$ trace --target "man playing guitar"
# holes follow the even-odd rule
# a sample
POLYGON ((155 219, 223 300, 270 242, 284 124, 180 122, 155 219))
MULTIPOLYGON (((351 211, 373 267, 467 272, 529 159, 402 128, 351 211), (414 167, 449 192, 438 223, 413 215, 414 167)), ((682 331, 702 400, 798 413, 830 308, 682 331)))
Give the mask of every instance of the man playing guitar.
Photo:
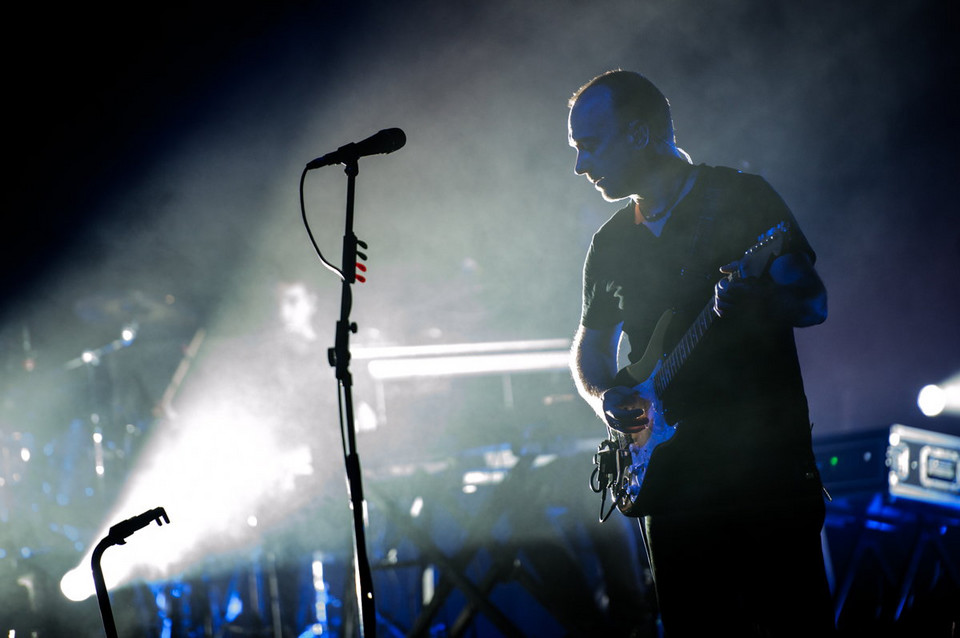
POLYGON ((568 136, 577 153, 575 173, 586 176, 607 201, 627 201, 595 234, 584 264, 583 309, 573 348, 572 370, 579 392, 633 456, 629 480, 617 488, 620 511, 639 518, 656 588, 661 621, 668 636, 702 636, 724 630, 739 636, 823 636, 833 629, 833 616, 820 542, 824 511, 822 488, 813 457, 808 412, 793 335, 794 328, 818 324, 826 320, 826 291, 814 267, 816 256, 784 202, 762 178, 726 168, 694 164, 676 144, 668 101, 650 81, 635 72, 613 71, 594 78, 571 97, 568 136), (631 366, 617 370, 622 336, 629 340, 631 366))

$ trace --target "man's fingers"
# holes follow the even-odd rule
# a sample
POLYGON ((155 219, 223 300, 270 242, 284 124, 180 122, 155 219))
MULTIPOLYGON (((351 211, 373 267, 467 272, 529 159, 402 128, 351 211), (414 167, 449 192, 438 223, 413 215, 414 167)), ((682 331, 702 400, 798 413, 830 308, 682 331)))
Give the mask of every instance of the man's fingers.
POLYGON ((606 410, 605 414, 614 419, 618 420, 635 419, 643 417, 645 414, 645 408, 624 408, 621 406, 616 406, 616 407, 606 410))
POLYGON ((618 421, 611 423, 611 427, 617 431, 629 434, 633 434, 641 432, 649 427, 649 419, 646 417, 642 417, 629 422, 618 421))
POLYGON ((720 272, 726 275, 737 273, 739 269, 739 262, 731 262, 720 267, 720 272))
POLYGON ((641 408, 629 409, 618 409, 615 408, 605 411, 608 424, 615 430, 626 433, 637 433, 649 426, 649 419, 645 409, 641 408))

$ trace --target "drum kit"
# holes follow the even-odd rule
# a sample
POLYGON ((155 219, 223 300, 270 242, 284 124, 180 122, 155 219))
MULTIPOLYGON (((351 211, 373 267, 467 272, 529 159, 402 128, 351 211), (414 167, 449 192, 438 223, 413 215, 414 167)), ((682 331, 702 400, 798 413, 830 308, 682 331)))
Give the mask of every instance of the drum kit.
POLYGON ((0 377, 0 522, 9 532, 0 543, 0 558, 26 558, 63 546, 80 552, 86 529, 93 533, 114 493, 118 490, 143 437, 155 418, 153 410, 161 396, 144 382, 144 373, 168 381, 183 353, 183 336, 196 326, 196 315, 171 295, 154 296, 137 290, 118 294, 102 294, 82 298, 73 305, 74 316, 64 326, 64 317, 51 313, 27 322, 28 326, 0 327, 0 377), (135 343, 152 359, 145 362, 143 355, 131 356, 135 343))

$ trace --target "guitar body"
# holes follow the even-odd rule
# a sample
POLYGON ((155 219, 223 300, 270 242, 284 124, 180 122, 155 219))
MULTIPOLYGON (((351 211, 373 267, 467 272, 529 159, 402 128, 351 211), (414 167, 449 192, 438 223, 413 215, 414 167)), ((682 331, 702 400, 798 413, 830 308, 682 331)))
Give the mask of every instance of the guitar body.
POLYGON ((668 423, 661 402, 654 388, 654 380, 662 365, 665 335, 674 314, 671 309, 662 314, 644 353, 640 360, 623 368, 617 375, 617 384, 635 388, 638 395, 636 401, 646 412, 650 425, 641 432, 633 434, 622 433, 607 426, 608 436, 620 451, 622 467, 617 481, 612 492, 617 495, 616 504, 620 512, 626 516, 637 517, 642 515, 638 498, 654 449, 673 438, 677 427, 668 423))

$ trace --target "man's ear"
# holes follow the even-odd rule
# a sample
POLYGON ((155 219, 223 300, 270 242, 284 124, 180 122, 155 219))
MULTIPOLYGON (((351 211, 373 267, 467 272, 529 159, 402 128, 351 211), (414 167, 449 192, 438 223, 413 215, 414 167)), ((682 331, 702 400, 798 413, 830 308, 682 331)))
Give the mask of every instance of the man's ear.
POLYGON ((629 142, 634 145, 637 149, 641 149, 647 146, 650 140, 649 127, 638 120, 632 120, 627 126, 627 133, 629 142))

